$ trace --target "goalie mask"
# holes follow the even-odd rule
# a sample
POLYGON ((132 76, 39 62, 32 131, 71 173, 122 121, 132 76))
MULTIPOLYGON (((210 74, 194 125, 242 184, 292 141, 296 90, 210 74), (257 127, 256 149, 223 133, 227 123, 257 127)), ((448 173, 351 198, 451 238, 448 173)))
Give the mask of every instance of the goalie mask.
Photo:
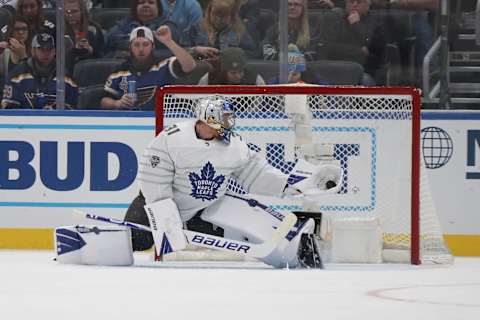
POLYGON ((197 119, 205 123, 218 132, 222 140, 229 144, 230 138, 235 121, 233 106, 229 101, 217 96, 212 97, 208 97, 200 99, 197 105, 196 114, 197 119))

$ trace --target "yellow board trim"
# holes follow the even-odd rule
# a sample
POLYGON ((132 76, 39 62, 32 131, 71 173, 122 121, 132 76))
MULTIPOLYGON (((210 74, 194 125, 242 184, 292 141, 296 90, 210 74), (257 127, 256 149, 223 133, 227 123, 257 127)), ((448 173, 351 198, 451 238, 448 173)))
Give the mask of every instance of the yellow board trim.
POLYGON ((40 249, 51 250, 54 248, 53 239, 53 229, 49 228, 42 229, 34 228, 0 228, 0 249, 40 249))
POLYGON ((443 236, 447 244, 454 256, 480 256, 480 235, 456 235, 451 234, 443 236))
MULTIPOLYGON (((43 229, 33 228, 0 228, 0 249, 40 249, 51 250, 54 248, 53 239, 53 229, 47 228, 43 229)), ((454 256, 480 256, 480 235, 454 235, 452 234, 443 236, 447 244, 454 256)))

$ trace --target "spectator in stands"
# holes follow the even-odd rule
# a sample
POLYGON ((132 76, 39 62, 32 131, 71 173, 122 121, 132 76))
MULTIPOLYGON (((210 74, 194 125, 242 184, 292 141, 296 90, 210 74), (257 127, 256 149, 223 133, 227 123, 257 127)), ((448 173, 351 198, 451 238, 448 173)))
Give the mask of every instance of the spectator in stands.
MULTIPOLYGON (((103 0, 81 0, 84 2, 87 9, 88 10, 90 10, 94 5, 94 1, 96 6, 97 5, 100 3, 104 4, 103 3, 103 0)), ((56 8, 57 1, 55 0, 42 0, 43 6, 41 7, 46 8, 56 8)))
POLYGON ((249 57, 257 57, 258 53, 257 46, 252 37, 248 32, 235 9, 235 0, 212 0, 207 7, 203 21, 192 26, 187 34, 183 34, 182 41, 182 46, 192 48, 195 54, 205 57, 211 57, 212 51, 211 47, 219 50, 223 50, 229 47, 239 47, 243 49, 249 57))
MULTIPOLYGON (((130 10, 130 16, 118 22, 118 24, 109 30, 107 34, 106 47, 105 51, 107 52, 106 56, 120 58, 128 58, 129 54, 129 36, 132 30, 140 26, 145 26, 149 28, 153 31, 157 30, 160 26, 166 24, 166 21, 161 17, 163 13, 160 0, 133 0, 130 10)), ((172 54, 160 43, 156 41, 156 54, 167 56, 172 54)), ((171 24, 168 24, 173 35, 174 40, 178 38, 176 27, 171 24)))
POLYGON ((99 58, 103 56, 104 39, 102 29, 96 22, 90 20, 84 0, 65 0, 65 18, 74 35, 71 35, 74 47, 71 52, 72 65, 78 61, 84 59, 99 58))
MULTIPOLYGON (((288 0, 288 44, 295 44, 298 48, 305 56, 307 60, 313 60, 315 57, 315 51, 312 45, 316 42, 311 37, 308 15, 307 0, 288 0)), ((278 25, 275 24, 268 30, 263 43, 263 58, 266 60, 273 60, 278 59, 279 51, 279 34, 278 25)))
POLYGON ((237 11, 242 21, 246 27, 249 34, 253 36, 257 42, 264 39, 258 39, 257 35, 259 34, 257 28, 260 13, 259 2, 258 0, 236 0, 235 7, 235 11, 237 11))
MULTIPOLYGON (((3 108, 34 109, 56 109, 56 79, 55 42, 53 36, 48 33, 40 33, 33 37, 31 45, 31 53, 32 57, 23 62, 19 65, 10 73, 9 78, 4 88, 3 100, 1 104, 3 108)), ((65 76, 65 109, 71 109, 76 107, 78 94, 78 88, 69 76, 65 76)))
POLYGON ((332 9, 336 7, 341 7, 343 8, 345 4, 345 0, 308 0, 308 8, 311 9, 332 9))
POLYGON ((264 79, 252 68, 248 66, 245 52, 241 48, 231 47, 222 51, 219 60, 214 69, 203 76, 198 83, 200 85, 265 85, 264 79))
MULTIPOLYGON (((343 8, 345 4, 345 0, 307 0, 308 2, 308 8, 311 9, 332 9, 338 7, 343 8)), ((261 1, 260 3, 262 8, 273 10, 273 11, 278 12, 280 8, 279 1, 261 1)))
POLYGON ((197 23, 201 21, 203 14, 202 9, 200 5, 197 0, 161 0, 163 8, 163 12, 162 19, 173 22, 176 26, 180 32, 185 32, 189 30, 192 25, 197 23))
MULTIPOLYGON (((437 10, 439 7, 439 0, 372 0, 372 6, 375 8, 390 8, 395 9, 416 10, 437 10)), ((464 2, 467 3, 469 2, 464 2)))
POLYGON ((0 49, 2 52, 0 55, 0 75, 2 76, 2 80, 8 78, 9 69, 11 70, 26 59, 27 59, 30 53, 30 34, 28 26, 28 21, 23 17, 19 16, 15 16, 8 27, 6 38, 0 42, 0 49))
POLYGON ((31 33, 34 34, 45 32, 47 32, 54 35, 55 31, 55 22, 46 20, 42 12, 42 0, 18 0, 17 7, 17 14, 24 16, 28 20, 31 33))
POLYGON ((363 85, 373 85, 382 80, 385 62, 386 40, 382 22, 373 17, 369 12, 370 4, 370 0, 346 0, 345 12, 342 15, 335 11, 325 17, 329 20, 322 25, 323 29, 321 36, 318 56, 325 59, 334 60, 342 60, 353 61, 363 65, 365 72, 364 78, 362 82, 363 85))
MULTIPOLYGON (((287 84, 306 84, 327 85, 328 83, 322 76, 316 73, 312 69, 307 69, 307 65, 306 60, 304 55, 298 48, 295 44, 289 44, 288 49, 288 75, 287 84)), ((279 78, 279 76, 272 79, 269 79, 268 84, 278 84, 282 83, 279 78)))
POLYGON ((196 63, 192 56, 188 52, 173 41, 171 32, 168 26, 162 26, 155 31, 155 38, 171 50, 175 56, 164 60, 159 59, 153 55, 155 45, 154 36, 151 30, 146 27, 138 27, 133 30, 130 35, 130 42, 131 58, 110 75, 105 85, 105 96, 101 101, 101 107, 105 109, 121 109, 154 110, 155 104, 155 92, 157 87, 175 83, 175 79, 194 70, 196 63))
POLYGON ((211 1, 209 0, 198 0, 199 3, 203 11, 204 10, 205 10, 208 5, 208 3, 211 1))
MULTIPOLYGON (((412 11, 411 19, 412 31, 412 36, 414 36, 414 41, 413 46, 415 50, 415 66, 419 77, 421 73, 424 57, 434 42, 434 32, 433 28, 435 17, 440 5, 439 0, 372 0, 372 6, 375 8, 382 8, 407 10, 412 11), (426 11, 428 15, 425 14, 426 11)), ((400 30, 400 32, 395 32, 398 30, 390 30, 395 41, 401 44, 403 40, 398 37, 405 36, 405 30, 400 30)), ((473 1, 464 1, 461 3, 473 3, 473 1)), ((407 57, 403 57, 403 60, 407 60, 407 57)))

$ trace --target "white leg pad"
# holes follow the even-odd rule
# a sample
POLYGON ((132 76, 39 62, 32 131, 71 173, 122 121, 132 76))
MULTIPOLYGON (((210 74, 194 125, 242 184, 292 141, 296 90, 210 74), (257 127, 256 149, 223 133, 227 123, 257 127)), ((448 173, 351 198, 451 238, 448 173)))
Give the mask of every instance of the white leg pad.
POLYGON ((83 225, 79 226, 69 226, 59 227, 55 229, 54 240, 58 263, 73 264, 99 265, 116 266, 126 266, 134 264, 130 229, 122 226, 106 226, 83 225))
POLYGON ((169 198, 148 204, 144 206, 149 220, 156 251, 158 256, 162 256, 165 254, 185 249, 187 245, 187 241, 183 229, 183 225, 178 208, 174 201, 169 198))
POLYGON ((298 255, 298 251, 300 243, 301 235, 305 233, 309 234, 314 232, 315 225, 314 220, 310 218, 304 222, 297 234, 291 240, 283 239, 282 240, 277 248, 268 256, 262 259, 261 260, 267 264, 271 265, 277 268, 283 268, 287 267, 291 268, 295 268, 299 267, 298 255))

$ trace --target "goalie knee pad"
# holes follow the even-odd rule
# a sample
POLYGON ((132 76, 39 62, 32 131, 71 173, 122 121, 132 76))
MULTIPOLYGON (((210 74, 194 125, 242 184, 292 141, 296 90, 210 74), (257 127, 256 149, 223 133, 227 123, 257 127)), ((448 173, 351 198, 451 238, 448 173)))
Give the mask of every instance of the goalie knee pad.
POLYGON ((81 225, 79 226, 70 226, 60 227, 55 229, 55 247, 57 254, 57 261, 61 263, 72 264, 102 265, 117 266, 127 266, 133 264, 133 255, 131 241, 130 229, 125 227, 117 226, 109 226, 81 225))

